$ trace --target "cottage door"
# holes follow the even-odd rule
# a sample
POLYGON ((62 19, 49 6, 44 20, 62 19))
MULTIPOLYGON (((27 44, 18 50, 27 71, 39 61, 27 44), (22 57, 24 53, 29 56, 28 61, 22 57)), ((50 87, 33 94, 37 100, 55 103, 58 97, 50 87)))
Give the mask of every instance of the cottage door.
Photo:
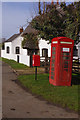
POLYGON ((30 67, 32 67, 32 55, 30 55, 30 67))
POLYGON ((17 61, 19 64, 19 55, 17 55, 17 61))

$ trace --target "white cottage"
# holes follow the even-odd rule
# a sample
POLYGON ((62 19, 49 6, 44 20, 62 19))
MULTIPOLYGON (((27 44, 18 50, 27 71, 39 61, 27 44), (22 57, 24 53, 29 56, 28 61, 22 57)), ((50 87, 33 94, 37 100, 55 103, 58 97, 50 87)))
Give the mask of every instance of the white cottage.
POLYGON ((5 43, 4 41, 4 46, 2 48, 1 53, 1 57, 14 60, 20 63, 21 63, 25 64, 29 66, 30 65, 29 60, 30 60, 30 56, 27 55, 27 50, 22 48, 21 46, 22 40, 23 42, 23 37, 21 37, 21 34, 14 34, 13 36, 9 38, 5 43))
MULTIPOLYGON (((17 61, 17 62, 22 63, 28 66, 31 66, 32 62, 31 64, 32 59, 30 55, 29 54, 29 49, 28 48, 24 48, 23 50, 22 46, 22 42, 24 38, 23 35, 23 34, 30 33, 31 30, 31 33, 33 28, 30 27, 32 26, 28 26, 23 33, 23 29, 21 27, 20 32, 19 34, 15 34, 8 39, 8 40, 4 42, 1 52, 1 57, 17 61)), ((40 41, 39 39, 39 46, 38 44, 39 48, 39 53, 41 58, 42 56, 44 58, 47 53, 49 58, 51 55, 51 44, 50 46, 49 41, 46 41, 41 39, 40 41)))

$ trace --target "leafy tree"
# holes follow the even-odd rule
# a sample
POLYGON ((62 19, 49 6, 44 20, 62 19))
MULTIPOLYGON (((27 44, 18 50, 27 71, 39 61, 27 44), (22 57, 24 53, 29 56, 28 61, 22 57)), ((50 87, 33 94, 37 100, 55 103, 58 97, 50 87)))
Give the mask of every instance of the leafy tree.
POLYGON ((55 5, 55 6, 52 4, 46 5, 46 10, 44 14, 40 14, 40 15, 35 17, 32 21, 31 23, 34 28, 40 31, 39 33, 41 38, 48 40, 52 41, 51 40, 52 38, 60 36, 65 36, 70 38, 74 40, 77 40, 78 39, 78 35, 80 30, 80 2, 75 2, 73 5, 73 3, 69 5, 64 4, 66 3, 60 3, 62 4, 59 6, 55 5), (61 9, 60 7, 61 6, 61 9))
POLYGON ((28 33, 30 34, 27 34, 24 36, 24 40, 22 42, 22 46, 23 48, 26 47, 30 49, 34 49, 38 48, 38 40, 37 36, 32 33, 28 33))
POLYGON ((60 12, 55 9, 57 8, 52 5, 47 5, 46 8, 47 8, 45 13, 34 18, 31 23, 34 28, 39 30, 41 32, 39 33, 41 38, 48 40, 52 41, 50 40, 54 37, 60 36, 64 36, 64 31, 63 30, 65 27, 65 23, 63 23, 64 21, 64 17, 61 16, 63 16, 60 12))
POLYGON ((78 41, 78 36, 80 29, 80 9, 79 5, 80 7, 80 2, 78 2, 76 3, 73 4, 73 3, 67 6, 66 9, 66 16, 65 23, 66 21, 65 35, 66 36, 74 40, 75 40, 75 43, 77 39, 78 41))

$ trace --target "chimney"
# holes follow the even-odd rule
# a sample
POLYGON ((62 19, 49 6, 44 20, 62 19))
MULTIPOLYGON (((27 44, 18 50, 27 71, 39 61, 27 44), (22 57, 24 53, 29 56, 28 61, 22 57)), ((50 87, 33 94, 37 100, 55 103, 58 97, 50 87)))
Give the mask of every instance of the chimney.
POLYGON ((24 32, 23 31, 23 27, 20 28, 20 33, 24 32))
POLYGON ((57 0, 57 5, 59 5, 59 1, 57 0))

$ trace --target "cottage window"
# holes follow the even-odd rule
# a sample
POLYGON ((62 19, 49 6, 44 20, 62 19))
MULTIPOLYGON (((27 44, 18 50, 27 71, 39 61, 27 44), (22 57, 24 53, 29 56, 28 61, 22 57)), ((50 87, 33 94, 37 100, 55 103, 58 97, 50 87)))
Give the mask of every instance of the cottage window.
POLYGON ((43 50, 42 48, 42 57, 44 57, 48 56, 48 49, 44 48, 43 50))
POLYGON ((20 47, 16 47, 16 51, 15 52, 16 54, 20 54, 20 47))
POLYGON ((10 49, 11 48, 7 47, 7 51, 5 52, 10 53, 10 49))

